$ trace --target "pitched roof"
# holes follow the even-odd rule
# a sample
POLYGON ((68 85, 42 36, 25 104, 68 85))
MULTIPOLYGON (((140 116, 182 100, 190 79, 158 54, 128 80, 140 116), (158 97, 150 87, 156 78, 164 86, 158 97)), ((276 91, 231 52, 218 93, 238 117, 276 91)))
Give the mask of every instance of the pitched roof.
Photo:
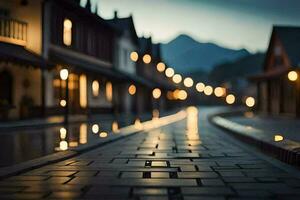
POLYGON ((130 16, 126 18, 118 18, 116 17, 112 19, 107 20, 108 23, 113 27, 118 30, 123 32, 126 31, 130 32, 133 39, 137 44, 138 42, 138 37, 135 28, 132 16, 130 16))
POLYGON ((293 67, 300 67, 300 27, 284 26, 274 26, 273 30, 278 36, 287 53, 293 67))
POLYGON ((147 53, 151 53, 149 54, 153 53, 151 51, 152 45, 152 41, 151 37, 147 38, 143 37, 139 38, 138 37, 139 47, 140 53, 144 54, 147 53))

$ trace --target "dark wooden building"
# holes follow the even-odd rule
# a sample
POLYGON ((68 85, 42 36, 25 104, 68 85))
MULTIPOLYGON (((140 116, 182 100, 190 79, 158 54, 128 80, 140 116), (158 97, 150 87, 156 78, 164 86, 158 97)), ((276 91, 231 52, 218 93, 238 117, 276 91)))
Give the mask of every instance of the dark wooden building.
POLYGON ((273 29, 269 45, 266 55, 264 65, 264 73, 251 78, 257 85, 258 110, 264 113, 275 115, 283 115, 300 116, 300 80, 299 76, 300 62, 300 27, 274 26, 273 29))

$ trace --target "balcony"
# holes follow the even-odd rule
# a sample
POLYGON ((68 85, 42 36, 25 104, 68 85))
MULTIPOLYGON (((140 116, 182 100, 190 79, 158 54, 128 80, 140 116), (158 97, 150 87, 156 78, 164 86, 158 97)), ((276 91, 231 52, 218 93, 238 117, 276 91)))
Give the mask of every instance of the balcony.
POLYGON ((0 42, 3 42, 10 43, 18 45, 25 46, 27 41, 27 23, 15 19, 4 17, 0 17, 0 42))

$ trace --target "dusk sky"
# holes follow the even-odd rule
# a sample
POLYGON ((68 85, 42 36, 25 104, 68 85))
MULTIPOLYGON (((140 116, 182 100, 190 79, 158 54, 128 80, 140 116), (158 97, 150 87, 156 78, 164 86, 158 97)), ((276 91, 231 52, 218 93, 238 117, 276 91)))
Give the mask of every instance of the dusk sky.
MULTIPOLYGON (((261 51, 265 50, 269 41, 271 30, 273 24, 296 25, 300 25, 300 0, 92 0, 93 4, 98 4, 99 14, 105 19, 113 17, 113 11, 117 9, 119 17, 124 17, 133 14, 138 36, 152 36, 154 42, 168 42, 179 34, 183 33, 188 34, 200 42, 213 42, 226 47, 235 48, 245 48, 252 52, 261 51)), ((82 6, 87 0, 82 0, 82 6)))

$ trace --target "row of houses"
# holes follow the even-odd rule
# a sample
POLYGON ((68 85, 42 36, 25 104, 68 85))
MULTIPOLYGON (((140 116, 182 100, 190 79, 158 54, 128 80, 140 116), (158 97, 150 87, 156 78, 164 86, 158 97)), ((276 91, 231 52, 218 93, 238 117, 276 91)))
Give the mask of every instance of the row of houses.
POLYGON ((85 7, 81 7, 79 0, 12 0, 8 1, 0 1, 0 119, 16 119, 55 115, 63 114, 66 106, 69 114, 127 113, 135 113, 139 114, 156 109, 168 109, 177 102, 170 102, 166 97, 168 91, 176 89, 172 82, 156 69, 158 65, 165 66, 162 61, 159 44, 153 44, 150 38, 139 38, 136 33, 132 16, 125 18, 119 18, 117 12, 112 20, 105 20, 96 14, 91 12, 90 0, 85 7))

